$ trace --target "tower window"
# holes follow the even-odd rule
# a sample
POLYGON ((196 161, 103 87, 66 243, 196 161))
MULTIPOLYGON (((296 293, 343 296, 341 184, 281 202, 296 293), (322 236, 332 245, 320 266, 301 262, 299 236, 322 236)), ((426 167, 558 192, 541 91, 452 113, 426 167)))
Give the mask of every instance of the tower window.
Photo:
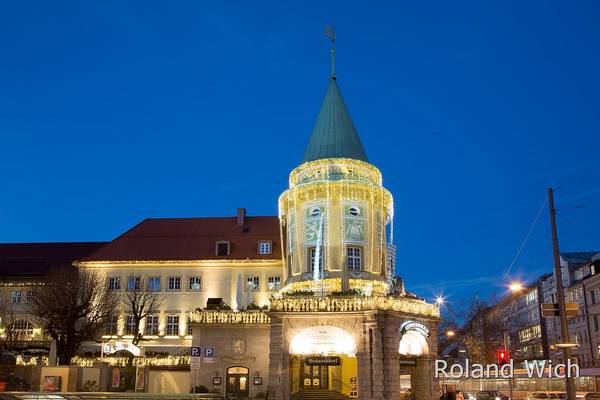
POLYGON ((347 250, 347 264, 348 270, 358 271, 361 270, 361 263, 362 259, 361 254, 361 248, 357 247, 348 247, 347 250))
POLYGON ((258 245, 258 253, 262 255, 266 255, 271 254, 272 250, 272 242, 270 241, 260 241, 258 245))
POLYGON ((229 256, 230 254, 230 242, 228 241, 217 241, 216 244, 216 255, 219 256, 229 256))
MULTIPOLYGON (((308 250, 309 255, 308 259, 309 263, 307 270, 311 272, 314 270, 316 254, 317 247, 309 247, 308 250)), ((323 248, 321 248, 321 250, 319 254, 319 258, 318 262, 321 271, 323 268, 323 248)))

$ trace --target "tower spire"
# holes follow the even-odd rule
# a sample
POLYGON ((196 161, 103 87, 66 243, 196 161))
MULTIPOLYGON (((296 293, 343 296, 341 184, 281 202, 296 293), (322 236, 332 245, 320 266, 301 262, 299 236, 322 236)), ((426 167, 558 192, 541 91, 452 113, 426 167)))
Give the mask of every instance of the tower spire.
POLYGON ((335 42, 336 38, 333 25, 329 26, 326 26, 325 31, 325 36, 327 36, 331 41, 331 73, 330 78, 334 80, 336 79, 335 72, 335 42))

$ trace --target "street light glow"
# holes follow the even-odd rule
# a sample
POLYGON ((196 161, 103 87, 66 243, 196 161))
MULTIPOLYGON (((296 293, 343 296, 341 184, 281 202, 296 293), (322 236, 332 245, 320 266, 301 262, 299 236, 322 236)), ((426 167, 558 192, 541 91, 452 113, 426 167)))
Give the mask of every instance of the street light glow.
POLYGON ((451 330, 450 330, 446 332, 446 335, 449 337, 453 337, 455 336, 455 332, 451 330))
POLYGON ((523 289, 524 288, 522 283, 518 282, 514 281, 516 282, 512 282, 509 286, 509 290, 514 293, 516 293, 522 291, 523 289))
POLYGON ((445 299, 441 296, 437 296, 435 302, 438 306, 440 306, 444 304, 445 303, 445 299))

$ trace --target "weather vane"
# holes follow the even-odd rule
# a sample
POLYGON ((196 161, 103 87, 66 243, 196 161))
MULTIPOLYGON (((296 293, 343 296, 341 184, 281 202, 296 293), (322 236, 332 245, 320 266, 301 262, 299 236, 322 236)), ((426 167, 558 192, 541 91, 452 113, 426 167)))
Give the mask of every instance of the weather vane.
POLYGON ((335 80, 335 42, 336 38, 333 25, 329 26, 326 26, 324 33, 331 41, 331 78, 335 80))

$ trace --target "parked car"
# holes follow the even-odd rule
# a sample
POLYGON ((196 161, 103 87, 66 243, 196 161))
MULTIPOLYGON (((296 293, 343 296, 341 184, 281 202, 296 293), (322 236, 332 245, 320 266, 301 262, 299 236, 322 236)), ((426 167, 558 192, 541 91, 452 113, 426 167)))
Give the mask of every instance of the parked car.
MULTIPOLYGON (((526 400, 566 400, 567 397, 565 392, 533 392, 528 394, 526 398, 526 400)), ((596 399, 592 399, 595 400, 600 400, 600 398, 596 399)))
POLYGON ((584 397, 585 400, 600 400, 600 392, 588 392, 584 397))
POLYGON ((476 400, 510 400, 508 395, 505 394, 499 391, 479 391, 481 392, 477 392, 475 396, 476 400))

